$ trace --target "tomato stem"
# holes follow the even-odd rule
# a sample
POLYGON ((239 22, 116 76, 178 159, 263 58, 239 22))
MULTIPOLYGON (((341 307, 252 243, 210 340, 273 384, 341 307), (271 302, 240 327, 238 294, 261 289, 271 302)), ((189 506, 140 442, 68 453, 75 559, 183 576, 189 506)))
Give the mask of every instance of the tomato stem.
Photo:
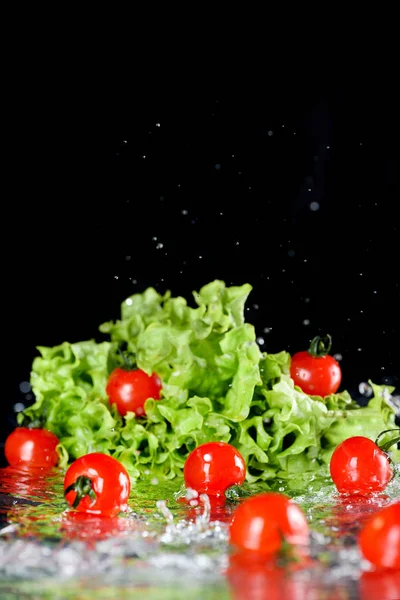
POLYGON ((311 356, 316 357, 322 357, 328 355, 331 349, 332 343, 332 337, 328 334, 322 337, 318 336, 314 337, 312 340, 308 351, 311 356))
POLYGON ((92 506, 96 500, 96 495, 93 489, 92 484, 92 480, 85 476, 79 476, 74 483, 67 487, 64 493, 65 497, 69 492, 74 491, 76 494, 74 501, 71 508, 77 508, 81 500, 87 495, 92 501, 92 506))
POLYGON ((121 348, 118 348, 118 353, 121 357, 123 361, 125 370, 129 371, 133 370, 134 366, 133 362, 129 355, 121 350, 121 348))
POLYGON ((396 428, 394 429, 390 429, 382 431, 377 437, 375 441, 376 445, 384 452, 387 453, 390 448, 394 445, 400 442, 400 436, 398 436, 387 442, 385 444, 379 445, 378 442, 382 435, 386 433, 395 432, 400 432, 400 428, 396 428))

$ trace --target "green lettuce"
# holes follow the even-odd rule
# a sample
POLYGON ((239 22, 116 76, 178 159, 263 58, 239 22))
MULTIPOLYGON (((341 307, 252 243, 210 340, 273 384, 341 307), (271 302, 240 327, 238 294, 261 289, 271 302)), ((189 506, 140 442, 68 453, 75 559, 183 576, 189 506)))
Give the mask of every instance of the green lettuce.
POLYGON ((133 479, 149 476, 170 479, 180 476, 188 453, 197 446, 208 441, 226 441, 238 448, 246 460, 248 482, 272 482, 276 479, 295 479, 326 474, 330 457, 336 445, 349 436, 361 434, 373 439, 382 431, 395 426, 395 412, 383 388, 373 385, 374 396, 366 407, 360 407, 346 391, 323 398, 307 395, 295 386, 289 374, 291 355, 285 351, 275 354, 262 353, 256 341, 254 326, 244 320, 245 303, 252 288, 249 284, 228 287, 217 279, 194 294, 194 306, 189 306, 183 297, 172 298, 169 292, 162 295, 152 288, 126 299, 121 306, 121 319, 101 324, 100 330, 110 341, 98 343, 92 340, 71 344, 66 342, 54 348, 39 347, 41 355, 33 361, 31 380, 36 402, 19 415, 20 423, 30 421, 48 428, 59 437, 63 466, 87 452, 98 451, 112 454, 125 465, 133 479), (149 374, 156 372, 162 380, 162 400, 148 399, 145 404, 146 418, 129 413, 123 418, 109 404, 105 389, 109 373, 117 366, 122 366, 121 349, 134 365, 149 374))

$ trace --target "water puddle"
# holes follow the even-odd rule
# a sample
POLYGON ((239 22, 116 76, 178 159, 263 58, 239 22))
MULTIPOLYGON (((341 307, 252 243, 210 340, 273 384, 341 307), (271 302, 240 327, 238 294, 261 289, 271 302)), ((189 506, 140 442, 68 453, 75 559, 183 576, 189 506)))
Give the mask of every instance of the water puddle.
MULTIPOLYGON (((398 600, 400 596, 400 574, 377 574, 371 571, 358 552, 357 535, 362 524, 370 513, 400 497, 400 484, 398 478, 389 485, 385 493, 368 499, 344 500, 339 498, 329 480, 314 481, 307 492, 291 489, 282 482, 278 482, 279 488, 297 501, 307 516, 312 531, 311 550, 306 564, 276 566, 244 563, 231 554, 228 543, 228 528, 236 505, 242 498, 232 489, 227 503, 215 502, 207 496, 184 490, 181 479, 169 482, 141 481, 132 487, 129 512, 110 519, 69 511, 62 492, 63 474, 55 470, 48 472, 8 468, 0 470, 0 598, 131 598, 184 599, 285 600, 377 600, 398 600)), ((245 485, 240 495, 262 491, 245 485)))

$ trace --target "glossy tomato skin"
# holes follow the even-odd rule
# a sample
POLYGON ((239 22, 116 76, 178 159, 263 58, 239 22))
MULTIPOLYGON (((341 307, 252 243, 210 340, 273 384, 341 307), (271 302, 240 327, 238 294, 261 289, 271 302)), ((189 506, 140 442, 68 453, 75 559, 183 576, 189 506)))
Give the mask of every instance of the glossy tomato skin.
POLYGON ((400 599, 400 570, 384 569, 378 569, 380 570, 364 571, 361 575, 359 583, 360 600, 375 600, 382 599, 395 600, 400 599))
POLYGON ((24 465, 43 468, 56 466, 59 458, 56 450, 59 440, 55 434, 47 430, 35 428, 17 427, 6 439, 4 451, 6 459, 11 466, 24 465))
MULTIPOLYGON (((121 463, 112 457, 101 453, 92 453, 83 456, 74 461, 67 470, 64 481, 64 492, 71 485, 75 483, 78 478, 82 476, 86 477, 91 480, 93 490, 96 496, 94 501, 88 496, 84 496, 77 506, 77 510, 93 514, 112 516, 127 509, 127 503, 130 492, 130 479, 128 473, 121 463)), ((75 491, 70 491, 65 496, 68 503, 72 506, 74 502, 76 495, 75 491)))
POLYGON ((374 492, 380 492, 384 490, 393 476, 393 472, 387 456, 373 441, 368 438, 361 436, 355 436, 345 440, 337 446, 332 455, 330 463, 330 471, 332 479, 337 489, 340 493, 365 495, 374 492))
POLYGON ((296 385, 302 389, 302 391, 309 395, 316 395, 324 397, 337 392, 341 382, 342 374, 340 366, 336 359, 329 355, 321 356, 313 356, 307 351, 302 351, 294 354, 291 360, 290 371, 290 375, 296 385))
POLYGON ((231 545, 239 551, 253 552, 266 557, 272 556, 280 550, 283 540, 292 545, 306 547, 309 542, 309 529, 307 520, 300 507, 284 494, 273 492, 267 492, 250 497, 243 501, 235 511, 229 533, 231 545))
POLYGON ((158 376, 154 373, 150 376, 140 369, 126 370, 118 367, 109 375, 106 391, 111 404, 115 403, 120 414, 124 417, 128 411, 133 412, 138 416, 145 416, 144 403, 148 398, 152 398, 156 400, 160 400, 161 382, 158 376))
POLYGON ((187 458, 184 467, 184 477, 186 488, 192 488, 200 494, 204 493, 210 495, 223 495, 228 488, 233 485, 242 485, 245 479, 246 473, 246 465, 242 456, 238 450, 231 445, 223 442, 210 442, 199 446, 192 451, 187 458))
POLYGON ((400 569, 400 502, 398 502, 379 510, 370 518, 364 526, 359 536, 359 546, 363 556, 377 568, 390 569, 400 569))

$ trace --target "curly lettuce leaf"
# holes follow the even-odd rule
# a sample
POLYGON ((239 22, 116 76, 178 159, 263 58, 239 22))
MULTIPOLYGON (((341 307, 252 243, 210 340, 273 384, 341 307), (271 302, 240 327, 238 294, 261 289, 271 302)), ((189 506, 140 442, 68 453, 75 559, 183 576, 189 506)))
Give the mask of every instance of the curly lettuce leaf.
POLYGON ((40 424, 55 433, 59 438, 63 448, 72 459, 94 451, 111 453, 119 437, 119 430, 123 420, 110 409, 105 391, 107 376, 106 364, 110 345, 107 341, 99 344, 91 340, 73 344, 66 342, 53 348, 39 347, 41 356, 35 358, 32 365, 31 382, 36 402, 17 416, 20 423, 40 424))

